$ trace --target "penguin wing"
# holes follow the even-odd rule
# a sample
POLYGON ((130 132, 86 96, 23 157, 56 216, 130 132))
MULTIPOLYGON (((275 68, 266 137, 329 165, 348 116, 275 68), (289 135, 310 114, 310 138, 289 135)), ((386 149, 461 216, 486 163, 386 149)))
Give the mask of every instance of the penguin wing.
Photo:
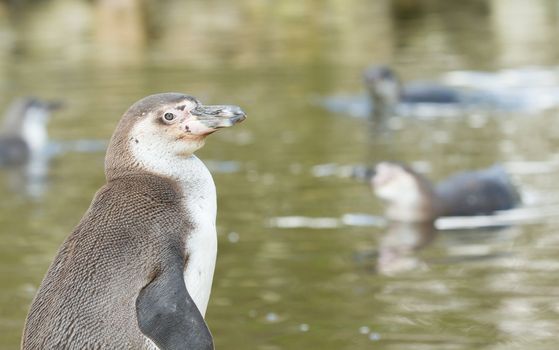
POLYGON ((139 327, 143 334, 153 341, 161 350, 179 350, 191 349, 210 350, 214 349, 212 336, 202 316, 185 286, 182 272, 178 269, 162 271, 159 275, 140 291, 136 301, 136 310, 139 327))

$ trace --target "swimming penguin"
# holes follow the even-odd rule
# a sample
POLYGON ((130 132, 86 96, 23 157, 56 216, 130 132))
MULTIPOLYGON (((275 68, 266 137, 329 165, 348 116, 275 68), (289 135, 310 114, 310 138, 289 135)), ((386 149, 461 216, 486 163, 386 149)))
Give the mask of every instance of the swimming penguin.
POLYGON ((211 288, 217 249, 216 225, 216 189, 209 171, 193 153, 204 145, 206 137, 221 128, 229 127, 245 119, 245 114, 239 107, 226 105, 217 106, 203 105, 194 97, 178 93, 163 93, 149 96, 133 104, 122 117, 110 141, 105 162, 106 183, 96 194, 89 208, 75 229, 61 246, 30 307, 23 334, 22 349, 213 349, 213 340, 204 319, 211 288))
POLYGON ((374 65, 367 68, 363 73, 363 80, 372 104, 372 113, 375 120, 381 120, 399 113, 398 108, 406 105, 410 106, 421 104, 428 104, 439 107, 441 112, 445 112, 442 108, 446 106, 457 106, 465 102, 465 94, 456 89, 438 84, 423 82, 418 82, 403 84, 397 75, 390 67, 383 65, 374 65))
POLYGON ((6 166, 21 165, 27 162, 33 156, 43 152, 48 142, 47 125, 51 112, 61 107, 61 103, 57 101, 45 101, 32 97, 24 97, 16 100, 9 106, 5 114, 2 127, 0 130, 0 166, 6 166))
POLYGON ((406 222, 431 222, 442 216, 462 216, 485 215, 501 210, 511 209, 520 203, 520 198, 504 169, 499 164, 486 169, 456 174, 439 183, 434 185, 426 178, 409 167, 399 163, 389 162, 381 162, 376 167, 370 182, 376 196, 383 200, 386 205, 386 217, 391 220, 406 222))

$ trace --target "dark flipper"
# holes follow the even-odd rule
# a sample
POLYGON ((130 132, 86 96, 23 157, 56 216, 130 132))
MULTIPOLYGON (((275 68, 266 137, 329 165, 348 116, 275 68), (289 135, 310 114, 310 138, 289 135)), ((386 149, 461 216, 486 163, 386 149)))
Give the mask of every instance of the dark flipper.
POLYGON ((185 287, 182 272, 177 269, 173 271, 165 271, 159 275, 141 291, 136 301, 137 316, 140 330, 162 350, 210 350, 214 349, 212 336, 200 312, 185 287))

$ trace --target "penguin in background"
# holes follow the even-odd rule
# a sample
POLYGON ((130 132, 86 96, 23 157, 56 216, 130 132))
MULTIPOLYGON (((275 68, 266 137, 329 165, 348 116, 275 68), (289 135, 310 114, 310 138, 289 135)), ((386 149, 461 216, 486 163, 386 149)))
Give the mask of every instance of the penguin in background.
POLYGON ((62 107, 62 103, 58 101, 44 101, 34 97, 22 97, 13 101, 8 108, 5 113, 0 131, 0 166, 4 167, 21 165, 26 163, 39 153, 43 152, 48 142, 47 124, 53 111, 60 109, 62 107))
POLYGON ((63 105, 60 101, 55 100, 51 101, 39 99, 35 97, 21 97, 13 101, 8 107, 4 115, 0 129, 0 167, 8 173, 8 184, 10 189, 16 192, 22 192, 31 197, 36 198, 40 197, 45 191, 49 165, 52 155, 52 143, 48 136, 47 126, 53 112, 60 109, 63 105))
POLYGON ((488 168, 457 173, 435 184, 421 174, 405 164, 385 161, 377 164, 369 180, 372 189, 375 195, 385 203, 385 216, 388 220, 403 222, 434 222, 437 218, 445 216, 464 216, 491 215, 498 211, 512 209, 522 202, 519 194, 508 174, 502 166, 497 164, 488 168))

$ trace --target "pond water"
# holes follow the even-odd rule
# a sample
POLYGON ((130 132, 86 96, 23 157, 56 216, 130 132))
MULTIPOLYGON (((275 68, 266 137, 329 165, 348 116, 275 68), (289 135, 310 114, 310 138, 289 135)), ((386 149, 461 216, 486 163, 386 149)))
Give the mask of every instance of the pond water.
MULTIPOLYGON (((559 216, 551 215, 502 229, 441 231, 422 241, 422 230, 353 224, 340 218, 382 214, 382 206, 365 184, 342 174, 345 168, 390 159, 421 165, 435 180, 457 171, 502 163, 508 165, 528 207, 552 207, 559 203, 559 185, 554 181, 559 171, 559 125, 555 108, 532 115, 477 113, 454 118, 422 120, 397 119, 390 134, 374 134, 366 120, 329 113, 312 102, 316 97, 362 93, 361 71, 370 63, 390 63, 407 79, 434 80, 454 70, 494 71, 525 66, 555 67, 558 62, 559 7, 555 1, 538 0, 446 1, 331 0, 327 1, 196 0, 163 2, 46 0, 0 2, 0 107, 5 108, 13 98, 30 94, 63 101, 66 107, 54 115, 48 130, 54 141, 108 140, 122 112, 137 99, 152 93, 170 91, 187 92, 210 104, 234 103, 243 107, 249 118, 242 125, 214 134, 198 154, 211 167, 218 191, 219 254, 207 319, 218 349, 556 349, 559 330, 559 216), (302 225, 277 225, 277 218, 300 216, 302 225)), ((9 186, 9 173, 0 172, 0 349, 17 349, 28 306, 59 245, 77 223, 103 181, 103 152, 67 152, 52 159, 43 195, 31 197, 9 186)))

